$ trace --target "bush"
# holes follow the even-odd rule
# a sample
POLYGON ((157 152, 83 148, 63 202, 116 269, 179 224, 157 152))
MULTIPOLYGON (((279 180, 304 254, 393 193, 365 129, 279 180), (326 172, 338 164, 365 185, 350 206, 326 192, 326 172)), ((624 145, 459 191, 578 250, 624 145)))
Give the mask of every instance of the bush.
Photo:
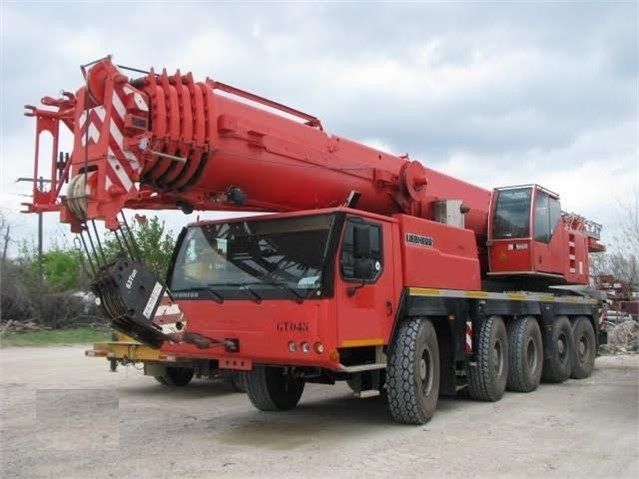
MULTIPOLYGON (((35 247, 25 242, 20 246, 20 255, 17 259, 3 258, 0 265, 0 315, 2 320, 12 320, 20 322, 33 321, 47 327, 56 328, 99 323, 107 324, 107 320, 95 304, 87 301, 78 291, 87 289, 92 280, 86 272, 86 263, 81 253, 67 245, 56 244, 42 256, 43 277, 40 279, 38 255, 35 247)), ((164 224, 154 217, 149 220, 137 216, 131 231, 132 237, 143 263, 150 267, 162 280, 165 276, 175 242, 170 231, 166 231, 164 224)), ((103 240, 104 252, 108 262, 113 261, 120 253, 119 243, 113 234, 108 234, 103 240)))
POLYGON ((11 319, 19 321, 30 320, 34 314, 34 309, 32 299, 36 295, 33 288, 24 279, 24 271, 21 271, 20 265, 10 260, 5 260, 0 266, 0 311, 2 319, 11 319))
POLYGON ((84 299, 69 292, 57 292, 47 283, 40 285, 30 272, 31 268, 17 261, 6 260, 0 266, 1 301, 0 310, 2 320, 12 320, 20 322, 33 321, 44 326, 55 329, 83 324, 106 323, 107 321, 95 305, 89 305, 84 299))

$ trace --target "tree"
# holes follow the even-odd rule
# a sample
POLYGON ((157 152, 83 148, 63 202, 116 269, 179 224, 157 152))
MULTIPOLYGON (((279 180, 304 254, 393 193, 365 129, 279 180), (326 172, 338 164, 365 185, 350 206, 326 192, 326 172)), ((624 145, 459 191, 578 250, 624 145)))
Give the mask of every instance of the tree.
POLYGON ((2 250, 2 263, 6 262, 7 256, 8 247, 11 242, 11 237, 10 232, 11 228, 11 224, 3 210, 0 210, 0 239, 2 250))
POLYGON ((622 293, 623 297, 630 297, 633 291, 639 291, 639 191, 635 190, 634 195, 634 203, 620 204, 620 226, 619 233, 611 240, 606 253, 593 255, 591 262, 594 275, 609 274, 617 280, 626 285, 622 293))
POLYGON ((83 260, 80 252, 72 250, 57 249, 43 254, 43 264, 44 274, 47 284, 53 291, 60 292, 72 291, 81 289, 83 284, 86 284, 84 270, 83 260))
MULTIPOLYGON (((134 246, 140 257, 142 262, 154 272, 161 279, 165 278, 175 245, 175 241, 172 231, 167 231, 164 222, 162 222, 155 216, 149 219, 145 217, 136 215, 131 231, 133 239, 134 246)), ((119 255, 126 254, 117 239, 114 233, 108 233, 105 239, 103 246, 108 263, 114 261, 119 255)))
POLYGON ((20 246, 19 255, 13 262, 21 268, 21 279, 29 288, 39 289, 41 293, 56 293, 73 292, 83 288, 88 279, 85 271, 84 260, 80 251, 74 249, 67 245, 54 242, 48 251, 44 252, 42 256, 43 268, 43 280, 41 284, 39 277, 39 271, 38 254, 36 246, 25 241, 20 246))

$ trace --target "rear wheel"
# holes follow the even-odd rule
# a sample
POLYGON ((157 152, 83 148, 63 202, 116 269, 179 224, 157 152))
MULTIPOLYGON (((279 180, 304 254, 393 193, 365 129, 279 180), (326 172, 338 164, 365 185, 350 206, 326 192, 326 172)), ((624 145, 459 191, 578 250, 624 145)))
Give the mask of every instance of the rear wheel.
POLYGON ((496 401, 501 399, 505 390, 508 374, 508 342, 506 328, 502 318, 498 316, 491 316, 484 321, 480 327, 475 364, 469 365, 467 372, 470 396, 474 399, 486 401, 496 401))
POLYGON ((574 339, 572 327, 567 316, 558 316, 553 323, 552 330, 551 343, 546 345, 546 349, 551 348, 550 357, 545 357, 542 377, 545 381, 557 383, 561 383, 568 379, 572 373, 574 360, 574 339))
POLYGON ((429 421, 434 415, 439 395, 440 377, 440 361, 438 343, 435 328, 430 320, 419 318, 413 318, 402 323, 392 344, 389 351, 386 379, 386 387, 388 406, 393 419, 401 423, 414 424, 423 424, 429 421))
POLYGON ((523 392, 530 392, 536 390, 540 383, 543 365, 543 348, 541 332, 538 323, 534 317, 528 316, 511 321, 508 326, 508 338, 509 366, 507 382, 507 388, 512 391, 523 392))
POLYGON ((594 363, 596 354, 596 345, 594 329, 589 319, 585 317, 579 317, 574 322, 572 326, 574 339, 575 351, 575 357, 571 377, 577 379, 582 379, 590 376, 594 367, 594 363))
POLYGON ((194 370, 191 368, 183 368, 167 367, 163 375, 161 376, 155 376, 155 379, 160 383, 167 386, 182 387, 188 385, 192 379, 194 375, 194 370))
POLYGON ((256 366, 252 371, 247 374, 247 393, 250 400, 255 407, 263 411, 269 411, 288 410, 293 408, 298 404, 304 389, 305 384, 304 381, 294 377, 283 368, 278 367, 260 366, 256 366))

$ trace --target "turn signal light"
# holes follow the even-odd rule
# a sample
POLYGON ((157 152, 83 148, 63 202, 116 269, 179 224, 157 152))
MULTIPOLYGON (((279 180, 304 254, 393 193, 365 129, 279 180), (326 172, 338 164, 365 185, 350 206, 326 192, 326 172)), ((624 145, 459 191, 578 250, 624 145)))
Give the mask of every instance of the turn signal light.
POLYGON ((339 352, 336 350, 332 350, 329 354, 329 358, 330 360, 335 362, 339 361, 340 357, 339 352))
POLYGON ((323 354, 325 350, 324 345, 320 342, 316 342, 314 345, 314 349, 317 354, 323 354))

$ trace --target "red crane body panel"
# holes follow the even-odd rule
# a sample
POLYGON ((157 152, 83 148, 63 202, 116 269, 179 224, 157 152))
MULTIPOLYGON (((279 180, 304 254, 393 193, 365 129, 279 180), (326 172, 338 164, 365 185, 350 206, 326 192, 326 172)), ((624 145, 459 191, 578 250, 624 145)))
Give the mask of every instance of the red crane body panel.
POLYGON ((395 215, 400 224, 403 271, 403 284, 407 286, 434 288, 466 290, 481 290, 481 285, 480 267, 475 237, 472 231, 432 221, 418 219, 407 215, 395 215))
POLYGON ((74 223, 75 219, 104 219, 108 227, 117 228, 116 214, 123 208, 225 210, 295 211, 345 205, 352 191, 360 193, 357 209, 385 215, 403 213, 430 218, 432 202, 441 199, 459 199, 469 210, 466 219, 468 227, 485 239, 490 198, 489 191, 424 167, 418 162, 392 155, 323 131, 318 119, 210 80, 195 84, 191 75, 150 73, 142 79, 130 80, 107 58, 90 67, 87 74, 87 87, 81 87, 64 110, 63 120, 73 124, 74 146, 70 163, 71 192, 67 196, 72 201, 33 205, 34 210, 60 209, 63 221, 74 223), (243 194, 241 202, 228 193, 234 189, 243 194))

